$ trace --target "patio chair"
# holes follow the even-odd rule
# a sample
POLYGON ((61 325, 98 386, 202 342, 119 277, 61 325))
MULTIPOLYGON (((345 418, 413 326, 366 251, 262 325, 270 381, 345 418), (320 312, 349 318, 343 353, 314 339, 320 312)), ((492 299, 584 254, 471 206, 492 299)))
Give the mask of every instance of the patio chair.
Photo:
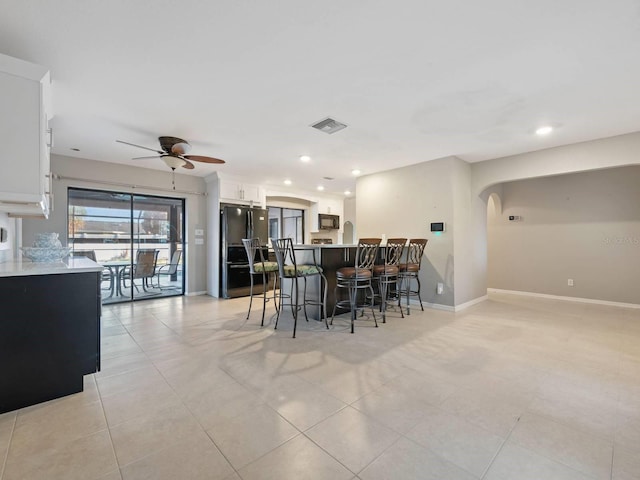
POLYGON ((182 254, 182 250, 176 250, 172 255, 171 260, 169 264, 159 266, 155 270, 155 275, 157 278, 157 288, 162 290, 167 289, 173 289, 178 288, 173 286, 165 287, 161 285, 160 276, 170 277, 176 274, 180 265, 181 258, 182 254))
POLYGON ((142 288, 146 292, 148 292, 147 287, 151 285, 152 280, 155 275, 156 265, 159 250, 155 249, 141 249, 137 251, 135 264, 130 267, 126 267, 122 272, 120 276, 123 283, 124 288, 128 288, 126 284, 126 280, 130 280, 137 291, 139 291, 138 287, 135 282, 136 279, 140 279, 142 288))

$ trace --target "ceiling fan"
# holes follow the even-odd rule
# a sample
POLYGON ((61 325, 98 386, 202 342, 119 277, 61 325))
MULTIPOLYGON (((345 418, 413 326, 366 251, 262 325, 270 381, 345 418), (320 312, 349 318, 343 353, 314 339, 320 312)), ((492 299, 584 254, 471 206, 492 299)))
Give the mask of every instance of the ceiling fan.
POLYGON ((152 156, 136 157, 132 160, 155 158, 159 158, 163 160, 167 166, 173 170, 179 167, 190 169, 195 169, 194 165, 192 161, 215 164, 225 164, 224 160, 206 156, 192 155, 186 155, 191 149, 191 145, 185 140, 176 137, 166 136, 160 136, 158 139, 160 143, 161 150, 138 145, 116 139, 116 142, 155 152, 157 154, 152 156))

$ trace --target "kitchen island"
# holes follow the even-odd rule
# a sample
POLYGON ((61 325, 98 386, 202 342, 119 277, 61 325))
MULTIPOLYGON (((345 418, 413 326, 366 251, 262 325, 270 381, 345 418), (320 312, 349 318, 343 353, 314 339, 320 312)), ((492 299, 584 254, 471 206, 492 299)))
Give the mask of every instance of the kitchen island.
POLYGON ((9 411, 82 391, 84 375, 94 373, 100 369, 100 278, 104 267, 82 256, 55 263, 38 263, 22 260, 0 264, 0 414, 9 411))
MULTIPOLYGON (((327 281, 327 317, 331 316, 336 300, 334 294, 336 283, 336 273, 338 269, 347 266, 354 266, 357 245, 341 244, 299 244, 293 246, 296 254, 296 262, 299 264, 309 264, 313 263, 314 255, 317 262, 322 268, 327 281)), ((315 278, 308 279, 307 292, 307 298, 321 298, 320 285, 319 279, 315 278)), ((309 317, 319 320, 321 316, 318 308, 308 308, 309 317)), ((344 313, 343 309, 336 313, 344 313)))

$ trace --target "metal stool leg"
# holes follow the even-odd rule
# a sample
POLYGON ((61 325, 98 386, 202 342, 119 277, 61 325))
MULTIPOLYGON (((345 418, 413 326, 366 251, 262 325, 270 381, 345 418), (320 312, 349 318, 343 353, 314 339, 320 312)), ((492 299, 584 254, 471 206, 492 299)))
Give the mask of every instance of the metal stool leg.
POLYGON ((267 295, 268 285, 267 276, 265 272, 262 273, 263 281, 263 306, 262 315, 261 326, 264 326, 264 320, 266 308, 267 299, 267 295))

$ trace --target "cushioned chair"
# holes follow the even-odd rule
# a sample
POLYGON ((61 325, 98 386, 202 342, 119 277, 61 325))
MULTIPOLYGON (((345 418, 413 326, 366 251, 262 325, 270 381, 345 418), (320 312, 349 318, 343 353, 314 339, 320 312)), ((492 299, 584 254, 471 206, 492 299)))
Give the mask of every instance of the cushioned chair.
POLYGON ((399 264, 399 285, 398 289, 399 295, 399 305, 401 296, 406 296, 407 314, 410 314, 410 296, 417 296, 419 300, 422 312, 424 310, 420 295, 420 283, 419 274, 422 258, 428 239, 410 239, 407 250, 406 261, 399 264), (411 289, 411 282, 415 278, 418 287, 414 290, 411 289))
POLYGON ((261 326, 263 327, 267 300, 268 302, 267 293, 270 279, 273 275, 273 299, 276 310, 278 310, 278 305, 276 299, 276 286, 278 267, 277 262, 265 261, 264 254, 264 248, 259 238, 253 238, 249 239, 242 239, 243 244, 247 253, 250 272, 250 302, 247 316, 247 320, 250 315, 254 293, 254 276, 262 276, 262 290, 263 302, 261 326))
POLYGON ((278 321, 284 305, 283 298, 289 298, 294 320, 293 339, 296 335, 298 313, 301 307, 308 322, 307 306, 317 306, 320 310, 320 316, 324 319, 326 328, 328 328, 326 309, 327 281, 322 269, 317 263, 315 255, 315 249, 311 249, 300 247, 300 250, 311 250, 313 254, 313 260, 311 264, 304 264, 298 265, 296 258, 292 240, 288 238, 272 239, 272 246, 276 257, 278 268, 278 276, 280 281, 279 298, 275 328, 277 328, 278 321), (311 277, 317 277, 321 283, 319 289, 321 297, 316 300, 307 298, 307 280, 311 277), (283 294, 283 286, 285 281, 290 281, 291 286, 289 295, 283 294), (304 285, 302 296, 299 291, 299 279, 303 279, 304 285))
POLYGON ((370 307, 376 328, 378 326, 374 311, 375 297, 372 282, 373 277, 372 269, 377 257, 378 250, 381 240, 380 238, 365 238, 359 240, 355 258, 355 263, 353 267, 345 267, 338 269, 336 275, 337 283, 334 291, 334 295, 336 300, 332 314, 332 325, 335 314, 337 308, 345 309, 350 309, 351 313, 351 333, 354 333, 354 323, 356 316, 357 310, 362 309, 366 306, 370 307), (344 300, 338 300, 338 289, 345 288, 348 293, 348 299, 344 300), (369 290, 370 296, 364 295, 364 302, 358 303, 357 299, 359 290, 369 290))
MULTIPOLYGON (((380 310, 382 314, 383 323, 386 323, 386 313, 389 297, 394 294, 394 298, 398 299, 397 288, 399 269, 398 265, 400 262, 407 239, 405 238, 394 238, 388 239, 384 250, 384 257, 385 263, 381 265, 374 265, 372 270, 374 279, 378 281, 380 300, 380 310), (391 287, 395 287, 395 291, 391 291, 391 287)), ((401 317, 404 318, 401 305, 399 305, 400 309, 401 317)))

